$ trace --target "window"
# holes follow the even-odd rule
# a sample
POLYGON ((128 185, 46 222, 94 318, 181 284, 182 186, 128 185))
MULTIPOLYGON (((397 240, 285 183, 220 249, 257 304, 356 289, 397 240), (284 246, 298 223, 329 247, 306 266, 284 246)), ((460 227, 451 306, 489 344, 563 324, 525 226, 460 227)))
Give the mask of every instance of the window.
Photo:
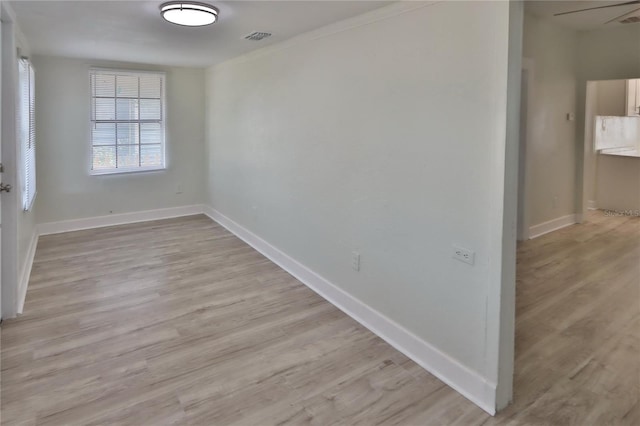
POLYGON ((36 188, 35 149, 35 113, 34 72, 30 62, 25 58, 18 60, 19 74, 19 101, 18 122, 20 145, 20 150, 22 161, 21 180, 23 209, 27 211, 31 210, 35 198, 36 188))
POLYGON ((94 69, 90 73, 91 99, 91 174, 103 174, 165 169, 165 161, 164 74, 157 73, 94 69))

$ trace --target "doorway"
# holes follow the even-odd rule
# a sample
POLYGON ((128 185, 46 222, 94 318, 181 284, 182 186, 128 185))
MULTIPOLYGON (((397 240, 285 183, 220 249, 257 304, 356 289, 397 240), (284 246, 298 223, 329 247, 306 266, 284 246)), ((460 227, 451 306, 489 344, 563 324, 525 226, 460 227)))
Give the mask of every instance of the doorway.
POLYGON ((586 218, 590 211, 601 210, 606 214, 640 216, 640 78, 588 81, 586 87, 583 170, 581 215, 586 218))

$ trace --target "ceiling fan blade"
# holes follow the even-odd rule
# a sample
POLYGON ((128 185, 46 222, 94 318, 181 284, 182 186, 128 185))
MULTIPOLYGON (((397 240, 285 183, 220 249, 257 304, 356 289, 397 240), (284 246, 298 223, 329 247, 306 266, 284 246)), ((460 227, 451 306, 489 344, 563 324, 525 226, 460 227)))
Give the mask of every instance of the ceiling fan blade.
POLYGON ((605 25, 618 20, 619 19, 627 15, 630 15, 634 13, 635 12, 640 11, 640 7, 638 8, 620 15, 604 23, 605 25))
POLYGON ((558 13, 554 14, 554 16, 558 16, 570 14, 587 11, 601 9, 616 7, 631 5, 636 4, 640 4, 640 0, 635 0, 631 1, 620 3, 609 5, 595 7, 565 12, 558 13))

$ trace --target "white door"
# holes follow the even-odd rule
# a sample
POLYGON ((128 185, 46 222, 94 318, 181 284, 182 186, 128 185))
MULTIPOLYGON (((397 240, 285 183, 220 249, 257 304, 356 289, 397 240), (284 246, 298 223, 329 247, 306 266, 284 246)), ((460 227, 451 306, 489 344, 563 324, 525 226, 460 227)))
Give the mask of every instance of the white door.
POLYGON ((16 52, 14 24, 5 9, 6 2, 0 0, 0 44, 1 48, 0 71, 0 109, 0 148, 4 170, 0 177, 4 186, 0 188, 0 195, 2 216, 0 226, 0 245, 3 249, 0 260, 2 281, 0 285, 1 303, 2 308, 0 313, 4 319, 16 317, 17 311, 17 284, 18 278, 17 263, 17 224, 19 209, 16 191, 12 189, 8 193, 8 184, 15 186, 17 179, 17 163, 18 159, 16 137, 16 97, 15 93, 17 77, 16 52))
MULTIPOLYGON (((0 208, 0 242, 2 241, 2 216, 1 212, 2 200, 2 196, 3 192, 7 189, 2 182, 3 167, 2 164, 2 149, 0 149, 0 192, 0 208)), ((1 281, 2 273, 2 252, 1 250, 2 244, 0 243, 0 290, 2 287, 2 279, 1 281)), ((0 291, 0 322, 2 318, 2 299, 1 297, 2 291, 0 291)))
MULTIPOLYGON (((2 317, 2 300, 1 296, 2 292, 2 279, 1 281, 2 273, 2 254, 1 250, 2 234, 2 196, 0 196, 0 321, 2 317)), ((2 117, 2 100, 2 68, 3 70, 2 61, 2 29, 2 21, 0 18, 0 117, 2 117)), ((0 172, 4 171, 2 170, 2 142, 0 139, 0 172)), ((2 135, 1 120, 0 121, 0 135, 2 135)), ((2 180, 2 173, 0 173, 0 183, 2 180)), ((0 13, 1 16, 1 10, 0 13)))

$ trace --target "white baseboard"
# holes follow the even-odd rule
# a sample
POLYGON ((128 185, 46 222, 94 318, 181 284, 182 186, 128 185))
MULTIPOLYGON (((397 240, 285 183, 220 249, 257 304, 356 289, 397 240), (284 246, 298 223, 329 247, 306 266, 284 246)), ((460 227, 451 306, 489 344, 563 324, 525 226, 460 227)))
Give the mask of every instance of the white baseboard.
POLYGON ((204 213, 216 222, 244 241, 318 294, 434 375, 491 415, 495 415, 496 399, 496 385, 418 337, 392 320, 339 288, 305 266, 213 208, 205 206, 204 213))
POLYGON ((543 235, 563 228, 574 224, 578 223, 578 219, 576 214, 571 214, 554 219, 537 225, 531 226, 529 232, 530 239, 532 239, 543 235))
POLYGON ((152 210, 109 215, 56 222, 43 223, 38 225, 38 235, 47 235, 74 231, 141 222, 193 215, 199 214, 203 213, 203 205, 192 205, 190 206, 185 206, 152 210))
POLYGON ((588 200, 587 205, 588 210, 596 210, 598 209, 595 200, 588 200))
POLYGON ((17 313, 21 314, 23 311, 26 294, 36 250, 39 236, 37 232, 34 232, 30 241, 25 262, 21 271, 18 283, 17 302, 17 313))

